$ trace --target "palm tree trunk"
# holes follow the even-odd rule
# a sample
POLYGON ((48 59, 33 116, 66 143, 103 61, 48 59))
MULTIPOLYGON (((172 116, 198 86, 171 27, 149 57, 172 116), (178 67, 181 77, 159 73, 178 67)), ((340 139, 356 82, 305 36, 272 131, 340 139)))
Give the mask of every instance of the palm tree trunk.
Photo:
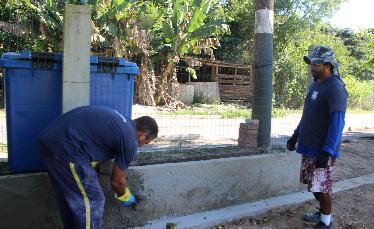
POLYGON ((147 105, 151 106, 155 106, 156 104, 154 96, 155 96, 155 76, 152 65, 150 61, 149 57, 143 56, 141 58, 140 72, 140 76, 137 79, 137 83, 135 99, 139 104, 147 105))
POLYGON ((178 108, 186 106, 181 102, 177 96, 179 96, 177 86, 177 81, 175 67, 174 58, 168 56, 168 60, 166 65, 162 73, 158 78, 158 83, 156 86, 155 100, 157 105, 162 106, 163 106, 174 108, 178 108), (174 91, 176 92, 174 96, 174 99, 169 93, 170 91, 174 91), (173 88, 168 88, 170 87, 175 87, 173 88))
POLYGON ((167 90, 168 92, 168 77, 170 74, 174 64, 173 59, 169 57, 167 63, 162 72, 160 76, 158 76, 158 81, 157 79, 158 84, 156 86, 157 90, 156 91, 155 98, 156 104, 162 106, 167 105, 167 99, 168 95, 167 90))

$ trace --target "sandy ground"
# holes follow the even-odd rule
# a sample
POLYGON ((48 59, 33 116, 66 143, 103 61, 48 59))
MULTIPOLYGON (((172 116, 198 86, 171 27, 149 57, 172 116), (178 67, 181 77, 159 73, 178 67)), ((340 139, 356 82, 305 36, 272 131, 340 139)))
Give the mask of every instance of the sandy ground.
MULTIPOLYGON (((334 228, 351 229, 359 229, 363 228, 374 229, 374 184, 348 190, 343 192, 337 193, 333 195, 333 206, 334 228)), ((213 229, 221 229, 225 228, 236 229, 242 229, 246 228, 251 229, 270 229, 293 228, 295 229, 304 228, 308 225, 301 218, 304 211, 316 211, 316 201, 309 201, 301 204, 283 207, 274 209, 269 212, 259 216, 240 219, 232 222, 228 222, 218 225, 213 229)), ((374 133, 371 137, 361 138, 354 138, 343 142, 341 150, 341 156, 337 161, 337 165, 334 180, 337 181, 369 174, 374 172, 374 133)))

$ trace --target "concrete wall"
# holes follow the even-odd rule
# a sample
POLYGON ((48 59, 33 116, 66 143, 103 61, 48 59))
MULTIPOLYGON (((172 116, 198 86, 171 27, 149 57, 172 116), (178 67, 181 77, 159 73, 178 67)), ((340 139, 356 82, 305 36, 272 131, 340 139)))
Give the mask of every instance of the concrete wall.
POLYGON ((186 84, 187 85, 193 85, 194 87, 194 96, 202 96, 204 100, 204 102, 220 102, 220 96, 218 84, 217 82, 191 82, 186 84))
MULTIPOLYGON (((137 210, 119 206, 113 197, 113 193, 110 187, 110 180, 111 162, 100 167, 100 180, 106 196, 106 203, 103 228, 125 228, 129 226, 141 225, 150 220, 166 216, 176 216, 233 205, 300 190, 300 186, 298 182, 300 159, 296 153, 278 154, 265 154, 261 155, 190 162, 176 163, 131 167, 128 172, 130 189, 134 192, 141 195, 144 199, 138 206, 137 210)), ((41 225, 45 228, 60 228, 61 226, 46 174, 25 175, 18 175, 1 177, 0 184, 0 206, 10 206, 0 209, 1 228, 41 228, 32 225, 41 225)))
POLYGON ((194 86, 192 85, 184 84, 180 84, 180 100, 185 104, 191 104, 193 103, 194 91, 194 86))

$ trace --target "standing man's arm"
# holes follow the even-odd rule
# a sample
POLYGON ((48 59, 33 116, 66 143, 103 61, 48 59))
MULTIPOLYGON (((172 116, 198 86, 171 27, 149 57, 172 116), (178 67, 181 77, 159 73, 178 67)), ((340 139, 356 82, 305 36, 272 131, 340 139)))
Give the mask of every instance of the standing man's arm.
POLYGON ((340 111, 336 111, 331 114, 329 122, 328 132, 326 141, 316 159, 316 165, 315 163, 316 168, 326 168, 328 164, 328 160, 330 156, 332 156, 336 157, 338 152, 336 150, 341 141, 342 137, 342 135, 345 123, 344 119, 345 115, 345 112, 340 111))
POLYGON ((294 131, 294 136, 295 134, 298 138, 300 126, 300 122, 297 127, 294 131))
POLYGON ((294 151, 296 148, 297 139, 299 134, 300 124, 299 124, 296 129, 295 129, 293 134, 289 140, 287 142, 287 149, 290 151, 294 151))
POLYGON ((345 114, 347 107, 347 100, 348 94, 343 84, 329 91, 328 98, 328 105, 330 117, 329 118, 329 125, 326 139, 324 144, 320 150, 320 152, 316 159, 316 163, 315 164, 316 168, 326 168, 328 164, 328 160, 330 156, 336 157, 338 156, 337 147, 339 146, 342 136, 343 129, 345 124, 344 117, 345 119, 345 114))
POLYGON ((342 135, 345 123, 345 113, 341 111, 336 111, 331 114, 328 131, 327 139, 325 143, 322 148, 323 151, 328 153, 332 156, 338 156, 335 154, 337 154, 336 150, 341 141, 342 137, 342 135))

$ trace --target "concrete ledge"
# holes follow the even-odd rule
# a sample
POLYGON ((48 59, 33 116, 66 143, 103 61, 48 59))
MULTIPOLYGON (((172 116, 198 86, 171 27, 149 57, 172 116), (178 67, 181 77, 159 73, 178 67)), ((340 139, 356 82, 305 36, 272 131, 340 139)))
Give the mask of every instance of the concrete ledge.
POLYGON ((297 191, 302 188, 297 179, 293 179, 299 176, 300 156, 295 153, 280 153, 278 154, 268 154, 211 160, 131 167, 128 172, 129 184, 132 191, 141 195, 144 199, 136 211, 126 208, 119 208, 113 197, 113 193, 110 189, 110 171, 111 165, 107 165, 102 171, 101 181, 107 200, 104 223, 107 227, 116 228, 115 222, 121 222, 129 226, 139 226, 158 218, 172 216, 179 216, 229 206, 297 191))
POLYGON ((46 173, 36 173, 36 174, 0 176, 0 204, 1 208, 0 213, 1 224, 0 228, 26 228, 35 229, 39 228, 43 229, 56 228, 62 228, 62 224, 59 217, 55 201, 52 194, 48 176, 46 173))
MULTIPOLYGON (((275 197, 258 201, 224 208, 216 210, 208 211, 185 216, 152 221, 143 227, 143 229, 154 229, 165 228, 168 222, 176 224, 178 229, 208 228, 229 221, 231 221, 245 217, 256 216, 265 213, 270 210, 276 208, 289 205, 301 203, 314 199, 314 196, 310 192, 302 191, 303 192, 298 192, 275 197)), ((363 185, 374 184, 374 173, 367 175, 341 181, 334 184, 333 193, 339 192, 359 187, 363 185)))

